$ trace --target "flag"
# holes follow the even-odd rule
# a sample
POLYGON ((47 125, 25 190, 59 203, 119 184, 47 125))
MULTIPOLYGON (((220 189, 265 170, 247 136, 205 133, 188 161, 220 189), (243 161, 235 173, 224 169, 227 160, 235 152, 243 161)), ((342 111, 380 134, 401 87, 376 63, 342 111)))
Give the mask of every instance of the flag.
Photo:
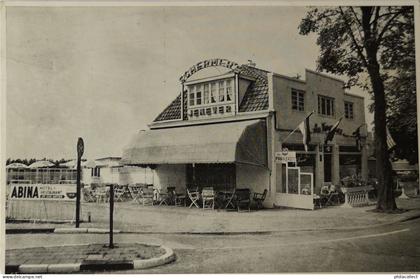
POLYGON ((310 130, 309 118, 313 113, 312 111, 298 126, 298 127, 301 132, 303 136, 303 142, 305 149, 306 153, 308 150, 308 145, 311 139, 310 130))
POLYGON ((328 132, 326 137, 325 140, 324 144, 326 145, 328 141, 331 141, 334 137, 336 131, 342 119, 342 117, 340 117, 340 118, 333 126, 328 132))
POLYGON ((389 150, 396 146, 396 144, 391 135, 389 131, 388 127, 386 127, 387 138, 387 142, 388 150, 389 150))
MULTIPOLYGON (((359 126, 352 134, 356 139, 356 146, 359 151, 361 150, 362 146, 361 141, 362 135, 361 128, 365 126, 367 124, 363 124, 359 126)), ((366 132, 364 130, 363 132, 364 136, 366 132)))

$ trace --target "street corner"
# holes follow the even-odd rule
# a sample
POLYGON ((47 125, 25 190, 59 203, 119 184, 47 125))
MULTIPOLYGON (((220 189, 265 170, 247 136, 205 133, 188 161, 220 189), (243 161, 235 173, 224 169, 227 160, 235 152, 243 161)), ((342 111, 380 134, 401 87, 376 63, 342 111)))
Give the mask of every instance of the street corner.
POLYGON ((153 246, 159 247, 165 251, 163 255, 160 256, 155 258, 147 259, 134 260, 133 263, 133 268, 136 269, 145 269, 154 267, 170 263, 176 260, 176 255, 173 250, 174 249, 164 246, 155 245, 153 246))
POLYGON ((139 269, 152 268, 172 262, 176 259, 175 254, 171 248, 162 245, 143 243, 116 243, 111 249, 108 245, 100 244, 74 245, 31 248, 31 251, 27 253, 26 249, 18 249, 6 251, 6 273, 36 273, 40 274, 55 273, 92 273, 104 271, 139 269), (22 253, 26 255, 25 258, 21 258, 22 253))

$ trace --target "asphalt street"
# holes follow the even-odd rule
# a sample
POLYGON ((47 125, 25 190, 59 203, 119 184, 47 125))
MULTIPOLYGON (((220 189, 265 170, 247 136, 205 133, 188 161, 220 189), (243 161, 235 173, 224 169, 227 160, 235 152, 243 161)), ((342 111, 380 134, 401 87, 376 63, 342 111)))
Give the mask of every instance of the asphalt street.
MULTIPOLYGON (((116 234, 114 238, 116 243, 140 242, 162 244, 173 248, 177 256, 177 260, 173 263, 155 268, 144 270, 128 270, 121 273, 272 273, 297 272, 420 272, 420 218, 396 224, 373 228, 352 230, 310 231, 258 234, 218 235, 207 234, 203 235, 175 234, 116 234)), ((6 238, 7 249, 12 249, 43 246, 52 246, 89 243, 108 243, 108 234, 8 234, 6 238)))

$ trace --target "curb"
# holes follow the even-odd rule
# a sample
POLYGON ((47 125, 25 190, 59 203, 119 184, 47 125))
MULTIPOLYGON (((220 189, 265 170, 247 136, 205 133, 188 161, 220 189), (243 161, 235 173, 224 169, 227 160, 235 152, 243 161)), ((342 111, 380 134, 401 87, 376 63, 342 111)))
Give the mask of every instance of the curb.
POLYGON ((32 264, 10 265, 5 265, 5 273, 8 274, 14 273, 25 274, 42 274, 51 273, 55 274, 62 273, 71 273, 93 271, 127 270, 134 269, 145 269, 154 267, 169 263, 176 260, 176 256, 172 249, 166 246, 151 244, 144 244, 150 246, 158 246, 166 251, 161 257, 142 260, 125 260, 105 261, 101 260, 76 263, 56 264, 32 264))
MULTIPOLYGON (((118 234, 122 233, 127 234, 163 234, 196 235, 235 235, 258 234, 286 233, 289 232, 318 231, 344 231, 366 229, 380 227, 408 221, 420 218, 420 212, 419 212, 394 221, 378 224, 359 226, 353 226, 337 228, 330 227, 324 228, 302 228, 278 230, 244 231, 175 231, 171 232, 165 231, 134 231, 114 230, 114 234, 118 234)), ((109 233, 109 229, 99 228, 33 228, 29 229, 6 229, 6 234, 15 234, 38 233, 78 234, 86 233, 99 234, 105 234, 109 233)))

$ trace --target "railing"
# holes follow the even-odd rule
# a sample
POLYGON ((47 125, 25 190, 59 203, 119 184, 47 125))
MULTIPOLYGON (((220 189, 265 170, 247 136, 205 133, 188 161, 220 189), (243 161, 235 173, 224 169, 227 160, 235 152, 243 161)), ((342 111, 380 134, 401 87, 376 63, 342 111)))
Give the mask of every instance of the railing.
POLYGON ((342 205, 345 207, 354 207, 367 206, 373 203, 369 201, 368 195, 369 191, 373 190, 374 188, 369 185, 365 185, 367 186, 352 187, 350 188, 346 187, 342 187, 341 189, 345 196, 345 203, 342 205))

